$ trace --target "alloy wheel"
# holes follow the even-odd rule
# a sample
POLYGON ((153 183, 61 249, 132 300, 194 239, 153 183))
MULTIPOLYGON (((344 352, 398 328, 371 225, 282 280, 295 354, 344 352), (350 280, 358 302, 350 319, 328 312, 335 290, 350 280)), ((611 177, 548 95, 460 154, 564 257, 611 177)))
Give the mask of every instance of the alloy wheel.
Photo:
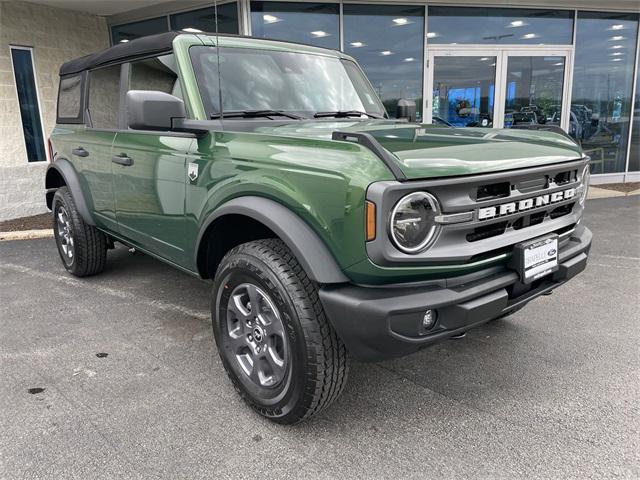
POLYGON ((60 205, 57 210, 56 221, 58 242, 64 258, 65 262, 70 265, 73 261, 75 251, 73 233, 69 216, 64 206, 60 205))
POLYGON ((278 386, 286 376, 289 359, 288 344, 280 313, 268 295, 254 284, 244 283, 235 287, 229 298, 227 308, 226 321, 228 340, 233 354, 244 374, 256 385, 263 388, 272 388, 278 386))

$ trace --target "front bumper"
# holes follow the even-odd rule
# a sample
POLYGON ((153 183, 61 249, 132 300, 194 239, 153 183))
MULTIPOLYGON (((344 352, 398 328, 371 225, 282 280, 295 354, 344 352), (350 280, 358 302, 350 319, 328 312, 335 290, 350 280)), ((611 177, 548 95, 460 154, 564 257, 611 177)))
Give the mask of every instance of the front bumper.
POLYGON ((337 332, 353 356, 362 361, 378 361, 410 354, 424 347, 459 334, 518 308, 564 283, 585 269, 592 238, 591 231, 579 225, 559 250, 559 270, 551 275, 538 280, 529 285, 521 284, 518 273, 503 266, 492 268, 462 277, 456 277, 414 286, 401 285, 377 287, 368 287, 353 285, 321 288, 319 294, 326 313, 337 332), (426 332, 422 327, 422 320, 426 309, 437 310, 437 324, 426 332))

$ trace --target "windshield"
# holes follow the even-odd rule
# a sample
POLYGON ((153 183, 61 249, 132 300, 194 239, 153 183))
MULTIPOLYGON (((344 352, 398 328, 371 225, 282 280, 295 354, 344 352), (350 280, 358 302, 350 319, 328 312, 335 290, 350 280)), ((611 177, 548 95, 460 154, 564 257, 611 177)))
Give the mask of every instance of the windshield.
POLYGON ((361 112, 374 116, 384 117, 384 108, 360 69, 354 62, 321 55, 270 50, 220 47, 220 69, 218 73, 218 55, 215 47, 195 46, 189 49, 198 84, 207 114, 211 117, 220 115, 220 99, 223 106, 223 113, 232 112, 272 110, 292 113, 308 117, 320 112, 361 112), (219 80, 222 86, 219 90, 219 80))

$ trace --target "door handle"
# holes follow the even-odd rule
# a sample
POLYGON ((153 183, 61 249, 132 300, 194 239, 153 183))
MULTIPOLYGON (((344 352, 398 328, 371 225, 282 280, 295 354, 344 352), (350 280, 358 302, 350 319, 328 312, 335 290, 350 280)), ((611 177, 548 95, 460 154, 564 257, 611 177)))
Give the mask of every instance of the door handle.
POLYGON ((116 155, 112 157, 112 162, 123 166, 129 166, 133 165, 133 159, 132 159, 125 154, 119 154, 121 155, 116 155))
POLYGON ((82 147, 80 147, 72 149, 72 154, 81 157, 85 157, 89 156, 89 152, 87 151, 82 147))

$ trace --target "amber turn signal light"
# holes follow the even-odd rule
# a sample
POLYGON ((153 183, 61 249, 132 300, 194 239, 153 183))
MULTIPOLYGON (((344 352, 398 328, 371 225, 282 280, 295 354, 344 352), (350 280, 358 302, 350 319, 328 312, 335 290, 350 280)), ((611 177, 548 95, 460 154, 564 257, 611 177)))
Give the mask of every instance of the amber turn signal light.
POLYGON ((371 241, 375 239, 376 235, 376 205, 372 202, 366 200, 366 240, 371 241))

